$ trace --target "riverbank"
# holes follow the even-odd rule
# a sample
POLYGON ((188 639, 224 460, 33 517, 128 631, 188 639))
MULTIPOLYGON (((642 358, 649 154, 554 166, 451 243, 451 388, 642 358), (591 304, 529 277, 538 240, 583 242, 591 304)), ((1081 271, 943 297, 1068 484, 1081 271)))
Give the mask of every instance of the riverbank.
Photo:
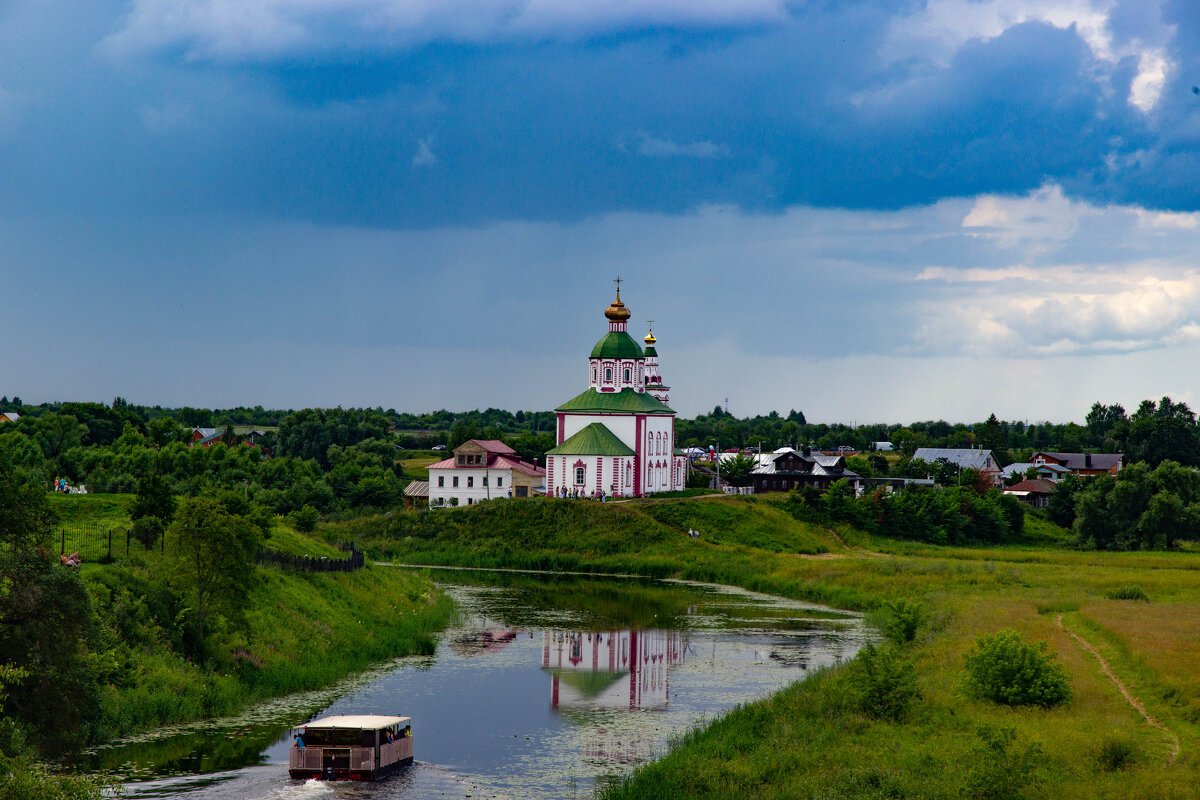
POLYGON ((985 549, 945 548, 875 539, 851 528, 829 529, 792 519, 776 502, 750 498, 718 498, 615 505, 552 500, 494 503, 472 508, 344 522, 326 533, 343 537, 350 531, 375 557, 408 562, 604 571, 705 580, 870 612, 886 600, 902 598, 923 606, 925 622, 903 656, 914 665, 920 697, 905 722, 879 721, 853 708, 852 670, 835 669, 729 714, 686 737, 672 752, 608 791, 609 798, 694 797, 733 793, 750 797, 960 797, 964 796, 1097 798, 1138 796, 1192 798, 1200 781, 1200 641, 1200 554, 1077 552, 1042 543, 985 549), (1045 641, 1069 673, 1075 698, 1054 710, 1013 709, 967 698, 960 689, 963 657, 978 636, 1011 627, 1030 640, 1045 641), (1171 744, 1132 707, 1096 658, 1071 633, 1090 644, 1129 691, 1180 743, 1179 759, 1167 767, 1171 744), (1028 777, 1027 782, 986 784, 984 768, 1028 777), (1012 729, 1014 744, 998 746, 983 726, 1012 729), (1130 586, 1140 589, 1150 602, 1109 599, 1130 586), (702 531, 699 541, 685 536, 688 527, 702 531))

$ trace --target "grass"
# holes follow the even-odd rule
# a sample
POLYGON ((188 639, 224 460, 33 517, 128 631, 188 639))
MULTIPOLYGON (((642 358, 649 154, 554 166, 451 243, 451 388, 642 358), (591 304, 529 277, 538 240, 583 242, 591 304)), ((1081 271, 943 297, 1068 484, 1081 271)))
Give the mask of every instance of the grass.
POLYGON ((416 480, 429 480, 428 467, 442 459, 435 455, 421 455, 403 458, 400 462, 402 466, 404 475, 416 480))
MULTIPOLYGON (((107 647, 103 657, 115 667, 114 678, 102 690, 102 714, 94 735, 102 740, 167 724, 234 713, 261 699, 322 687, 384 659, 406 654, 431 652, 436 634, 450 618, 452 602, 434 588, 428 577, 403 571, 366 568, 353 573, 289 574, 275 568, 257 568, 243 627, 220 623, 210 641, 210 660, 199 664, 182 655, 179 620, 185 614, 189 599, 171 587, 168 558, 156 551, 138 553, 105 565, 85 563, 82 569, 107 647)), ((132 495, 50 495, 50 503, 66 529, 85 531, 127 525, 132 495)), ((346 554, 320 538, 298 532, 281 517, 264 540, 265 547, 300 555, 346 558, 346 554)))
POLYGON ((1038 519, 1025 543, 1000 547, 952 548, 877 539, 859 530, 836 529, 846 548, 827 529, 791 519, 774 500, 761 498, 717 498, 617 504, 548 500, 498 502, 470 508, 358 520, 328 527, 324 535, 361 541, 373 555, 420 563, 610 571, 711 580, 852 609, 874 610, 891 597, 922 603, 929 621, 906 651, 916 668, 922 698, 904 724, 867 718, 846 700, 853 692, 849 669, 833 668, 766 700, 740 708, 687 735, 665 757, 606 789, 608 799, 737 796, 753 798, 963 797, 995 755, 976 733, 982 724, 1011 728, 1016 736, 1013 754, 1036 742, 1040 749, 1020 771, 1031 783, 1009 796, 1078 798, 1195 797, 1200 773, 1200 553, 1094 553, 1068 549, 1066 532, 1038 519), (979 636, 1009 627, 1031 641, 1045 641, 1072 678, 1073 700, 1053 710, 1009 708, 964 696, 961 686, 963 656, 979 636), (1088 653, 1056 624, 1060 614, 1068 627, 1095 645, 1134 694, 1181 739, 1183 757, 1168 768, 1163 735, 1143 722, 1088 653), (1123 587, 1138 587, 1152 602, 1107 599, 1123 587), (701 529, 700 541, 687 539, 687 527, 701 529))

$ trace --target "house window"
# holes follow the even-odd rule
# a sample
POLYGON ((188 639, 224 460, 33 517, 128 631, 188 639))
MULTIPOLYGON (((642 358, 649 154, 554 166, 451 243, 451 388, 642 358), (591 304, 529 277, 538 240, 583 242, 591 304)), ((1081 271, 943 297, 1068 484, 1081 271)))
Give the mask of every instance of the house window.
POLYGON ((528 497, 528 488, 523 486, 519 486, 521 487, 516 487, 515 496, 518 497, 528 497))
POLYGON ((445 476, 438 476, 438 487, 440 488, 444 488, 445 483, 444 485, 445 476))
POLYGON ((457 458, 457 463, 460 465, 464 465, 466 462, 466 457, 462 455, 458 455, 457 458))
POLYGON ((454 476, 452 479, 452 486, 456 489, 459 485, 459 480, 458 476, 454 476))
POLYGON ((488 485, 488 476, 483 476, 482 481, 482 486, 487 487, 488 485))
POLYGON ((612 378, 612 368, 606 368, 605 373, 605 382, 611 382, 612 378))
MULTIPOLYGON (((503 487, 503 479, 502 477, 498 477, 496 483, 497 487, 503 487)), ((486 477, 485 479, 485 486, 486 484, 486 477)))
POLYGON ((467 479, 467 487, 472 489, 473 485, 473 480, 474 480, 473 476, 468 476, 467 479))
POLYGON ((575 470, 575 485, 583 485, 585 482, 585 467, 576 467, 575 470))

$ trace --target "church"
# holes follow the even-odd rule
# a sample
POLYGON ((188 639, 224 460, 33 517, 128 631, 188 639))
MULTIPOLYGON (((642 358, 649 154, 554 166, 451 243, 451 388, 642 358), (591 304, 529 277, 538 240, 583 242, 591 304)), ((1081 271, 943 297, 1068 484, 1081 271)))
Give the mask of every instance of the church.
POLYGON ((605 311, 608 331, 595 345, 589 357, 589 384, 587 390, 557 407, 557 446, 546 453, 546 496, 637 497, 685 488, 685 457, 674 445, 675 412, 668 406, 670 388, 661 378, 652 327, 645 338, 645 349, 626 331, 630 313, 621 300, 618 277, 616 298, 605 311))

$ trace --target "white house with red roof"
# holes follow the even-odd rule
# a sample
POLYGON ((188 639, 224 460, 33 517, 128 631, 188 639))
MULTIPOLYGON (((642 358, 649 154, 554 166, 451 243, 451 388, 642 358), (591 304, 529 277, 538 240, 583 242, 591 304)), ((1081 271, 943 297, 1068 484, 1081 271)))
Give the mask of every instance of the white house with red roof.
POLYGON ((637 497, 680 489, 685 487, 685 455, 674 447, 675 412, 667 405, 669 390, 660 373, 653 332, 645 336, 645 351, 627 332, 628 311, 621 300, 618 287, 616 299, 605 311, 609 331, 594 346, 589 357, 589 388, 557 408, 557 446, 546 453, 546 495, 637 497))
POLYGON ((501 498, 526 497, 542 491, 545 479, 545 469, 521 460, 512 448, 498 440, 469 440, 453 450, 452 456, 429 466, 428 499, 430 507, 469 505, 485 500, 501 498))

